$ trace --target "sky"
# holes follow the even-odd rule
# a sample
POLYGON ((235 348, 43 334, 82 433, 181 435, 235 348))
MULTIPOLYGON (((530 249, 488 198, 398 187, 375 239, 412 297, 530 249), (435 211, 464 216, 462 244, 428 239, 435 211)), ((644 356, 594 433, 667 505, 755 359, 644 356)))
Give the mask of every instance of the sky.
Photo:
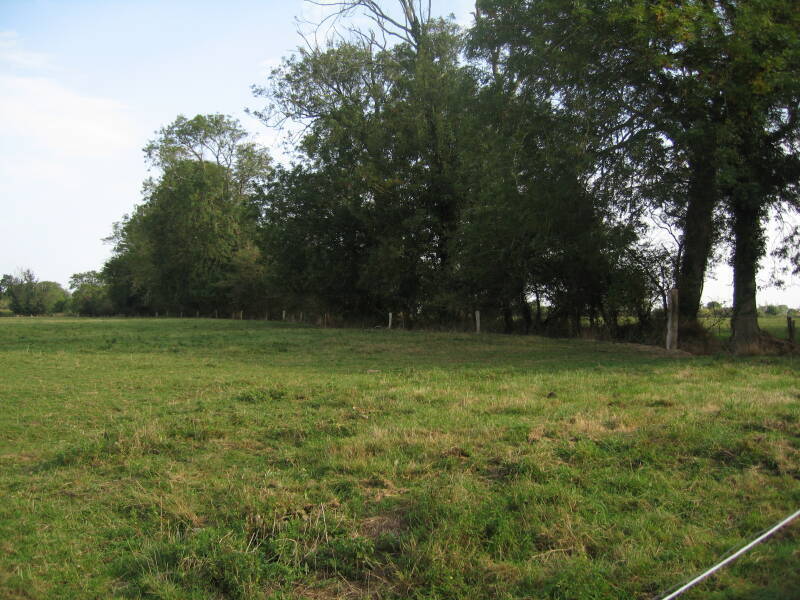
MULTIPOLYGON (((255 140, 270 147, 275 157, 284 157, 279 134, 245 113, 245 108, 258 109, 262 103, 251 94, 250 86, 265 83, 269 70, 303 43, 295 19, 319 20, 320 9, 300 0, 229 0, 225 2, 198 0, 70 0, 0 0, 0 274, 31 268, 40 279, 67 284, 72 273, 100 269, 112 250, 102 241, 112 233, 112 226, 139 203, 142 181, 149 175, 141 149, 158 129, 182 115, 223 113, 239 119, 255 140)), ((707 283, 704 299, 730 302, 730 269, 722 264, 707 283)), ((759 302, 800 305, 800 280, 793 279, 785 291, 767 287, 760 292, 759 302)), ((469 25, 475 0, 440 0, 433 2, 436 14, 453 14, 460 23, 469 25)), ((759 283, 767 283, 773 262, 767 258, 759 283)))

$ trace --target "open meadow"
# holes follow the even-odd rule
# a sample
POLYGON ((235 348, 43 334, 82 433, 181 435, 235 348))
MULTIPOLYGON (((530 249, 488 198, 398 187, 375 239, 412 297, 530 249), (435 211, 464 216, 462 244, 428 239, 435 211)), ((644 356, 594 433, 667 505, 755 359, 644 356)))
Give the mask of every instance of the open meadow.
MULTIPOLYGON (((654 598, 684 582, 800 507, 800 363, 796 357, 691 356, 632 345, 533 337, 369 330, 320 329, 272 322, 193 319, 18 319, 0 319, 0 598, 268 598, 561 599, 654 598)), ((684 597, 789 599, 800 597, 800 524, 796 522, 684 597)))

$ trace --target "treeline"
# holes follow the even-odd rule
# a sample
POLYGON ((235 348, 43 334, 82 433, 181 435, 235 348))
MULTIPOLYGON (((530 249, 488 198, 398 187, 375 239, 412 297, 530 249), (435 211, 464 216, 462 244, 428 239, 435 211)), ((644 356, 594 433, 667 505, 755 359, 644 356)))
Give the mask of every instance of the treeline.
POLYGON ((61 313, 67 310, 70 298, 69 294, 59 283, 50 281, 39 281, 31 270, 24 270, 15 275, 5 273, 0 280, 0 308, 6 307, 15 314, 34 315, 61 313))
MULTIPOLYGON (((680 288, 682 321, 688 330, 696 324, 707 267, 721 248, 730 248, 735 279, 732 314, 734 348, 743 352, 757 350, 762 340, 757 321, 756 272, 765 252, 764 225, 771 210, 798 210, 800 63, 800 4, 793 1, 664 3, 642 0, 578 3, 568 0, 478 1, 473 26, 467 30, 429 14, 423 3, 399 0, 395 12, 364 0, 349 0, 330 6, 343 20, 359 12, 369 15, 375 31, 354 30, 323 47, 307 47, 287 59, 255 93, 266 105, 255 113, 270 126, 288 121, 302 126, 297 141, 298 160, 291 166, 272 166, 263 150, 249 143, 237 122, 219 115, 180 118, 161 131, 146 151, 160 175, 146 183, 143 203, 114 229, 114 256, 102 270, 115 311, 126 313, 244 311, 253 315, 286 310, 329 316, 332 320, 381 323, 390 311, 406 326, 459 324, 477 309, 504 329, 575 334, 588 324, 617 336, 632 318, 641 332, 651 328, 671 286, 680 288), (676 244, 667 247, 652 234, 664 229, 676 244)), ((782 253, 796 255, 790 235, 782 253)))
POLYGON ((40 281, 31 269, 25 269, 16 274, 4 274, 0 280, 0 315, 5 310, 17 315, 32 316, 62 314, 75 314, 91 316, 105 316, 113 314, 115 309, 108 295, 108 288, 102 274, 93 271, 75 274, 70 278, 69 291, 63 288, 61 284, 51 281, 40 281))
MULTIPOLYGON (((85 316, 119 316, 133 312, 120 312, 118 306, 111 300, 111 287, 104 273, 93 271, 73 274, 70 278, 68 289, 56 282, 39 280, 31 269, 24 269, 15 275, 7 274, 0 277, 0 317, 5 313, 21 316, 62 315, 85 316)), ((716 301, 710 301, 700 308, 698 315, 706 320, 732 317, 732 308, 716 301)), ((800 308, 791 308, 786 305, 770 305, 758 306, 758 317, 793 316, 800 314, 800 308)), ((255 303, 247 313, 247 318, 266 318, 270 315, 268 311, 262 315, 259 311, 266 307, 263 297, 260 305, 255 303)), ((219 310, 215 309, 213 316, 245 318, 245 310, 241 310, 219 314, 219 310)), ((191 317, 200 315, 199 308, 194 314, 179 310, 172 313, 172 317, 191 317)), ((263 285, 263 272, 252 280, 263 285)), ((274 318, 285 317, 282 311, 272 313, 274 318)), ((288 318, 298 317, 296 312, 288 318)), ((163 315, 170 316, 168 309, 163 315)))

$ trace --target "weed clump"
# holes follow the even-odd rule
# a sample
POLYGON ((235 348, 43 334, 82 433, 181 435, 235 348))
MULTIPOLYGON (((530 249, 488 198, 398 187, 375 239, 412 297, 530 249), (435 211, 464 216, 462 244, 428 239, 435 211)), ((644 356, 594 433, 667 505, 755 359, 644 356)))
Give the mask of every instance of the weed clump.
POLYGON ((279 386, 266 388, 257 388, 240 392, 233 396, 233 399, 238 402, 251 403, 259 403, 285 400, 288 396, 286 389, 279 386))

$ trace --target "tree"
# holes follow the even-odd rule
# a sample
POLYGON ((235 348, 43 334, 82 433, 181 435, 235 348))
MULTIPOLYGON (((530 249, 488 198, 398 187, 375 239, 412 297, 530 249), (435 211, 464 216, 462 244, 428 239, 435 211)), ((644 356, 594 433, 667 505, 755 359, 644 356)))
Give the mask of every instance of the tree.
POLYGON ((714 158, 715 123, 694 106, 703 104, 701 91, 693 89, 691 68, 665 60, 663 49, 675 47, 648 18, 647 2, 630 0, 585 5, 567 0, 536 0, 520 4, 486 0, 477 3, 478 17, 472 36, 474 49, 493 60, 494 70, 504 72, 525 95, 552 106, 570 118, 596 158, 595 179, 631 202, 662 202, 679 200, 670 194, 653 197, 654 190, 666 191, 656 183, 666 175, 663 165, 686 166, 687 177, 683 227, 684 247, 679 277, 684 299, 681 305, 686 319, 696 318, 708 256, 714 238, 713 213, 717 203, 715 173, 706 163, 714 158), (681 96, 689 99, 684 105, 673 101, 681 96))
POLYGON ((514 311, 519 313, 528 331, 532 326, 529 293, 552 303, 552 316, 578 331, 584 315, 614 323, 624 309, 643 314, 649 311, 651 282, 635 242, 640 220, 622 195, 596 184, 595 154, 585 151, 586 128, 565 118, 539 97, 524 93, 513 76, 496 68, 489 77, 462 63, 463 37, 453 23, 433 18, 423 3, 401 1, 391 7, 361 0, 328 3, 337 19, 359 12, 377 24, 373 31, 348 29, 352 35, 322 48, 303 49, 273 72, 269 85, 255 91, 269 103, 259 114, 269 124, 291 119, 305 124, 300 145, 306 158, 302 167, 280 173, 266 197, 264 252, 273 262, 271 273, 293 300, 347 313, 403 313, 406 324, 420 319, 438 323, 457 320, 478 307, 489 316, 502 315, 508 331, 514 329, 514 311))
POLYGON ((375 296, 376 290, 365 290, 360 284, 360 276, 366 257, 368 234, 362 219, 362 207, 352 189, 342 177, 298 167, 289 170, 278 168, 268 191, 261 233, 262 253, 269 258, 268 286, 283 304, 310 311, 335 312, 345 317, 359 317, 370 313, 376 304, 375 296))
MULTIPOLYGON (((342 297, 323 299, 329 306, 372 306, 367 312, 389 310, 406 312, 410 320, 421 314, 446 311, 440 300, 452 272, 451 249, 465 197, 461 184, 460 154, 466 146, 463 140, 470 98, 474 95, 474 80, 458 65, 461 43, 455 27, 441 20, 420 19, 412 12, 401 36, 411 36, 391 48, 383 45, 369 32, 326 48, 304 49, 273 72, 269 86, 255 91, 269 102, 266 109, 258 113, 268 123, 289 119, 307 124, 300 145, 307 159, 303 169, 281 177, 282 183, 272 189, 272 207, 287 212, 289 223, 320 233, 313 263, 332 273, 352 272, 350 265, 334 266, 334 262, 350 254, 341 247, 354 242, 362 245, 354 289, 361 294, 360 300, 342 297), (342 219, 341 243, 336 243, 317 225, 330 219, 342 219), (307 187, 324 188, 325 199, 309 201, 307 187), (295 191, 285 186, 291 182, 301 187, 295 191), (278 192, 285 194, 279 202, 274 196, 278 192)), ((309 256, 307 247, 285 258, 295 264, 297 256, 309 256)))
POLYGON ((5 295, 13 281, 13 276, 9 274, 4 274, 0 280, 0 295, 5 295))
POLYGON ((781 194, 792 178, 793 160, 784 160, 796 144, 798 60, 798 4, 784 0, 757 2, 691 1, 672 3, 649 0, 613 0, 602 3, 581 3, 570 0, 533 0, 522 3, 480 0, 473 44, 488 58, 521 81, 522 88, 544 98, 598 134, 600 156, 613 158, 613 173, 623 173, 648 202, 674 201, 683 211, 683 253, 677 282, 682 291, 682 316, 689 321, 696 318, 706 267, 723 212, 730 216, 736 278, 734 344, 745 350, 759 333, 754 318, 755 268, 763 250, 759 233, 766 206, 781 194), (684 179, 685 199, 652 196, 653 182, 684 179))
POLYGON ((240 144, 247 134, 236 120, 221 114, 199 115, 189 119, 180 114, 173 122, 159 130, 157 138, 149 142, 144 149, 145 154, 150 163, 163 169, 173 164, 189 160, 203 163, 210 159, 218 166, 232 172, 240 148, 240 144))
POLYGON ((28 315, 35 315, 50 314, 58 312, 63 312, 69 299, 69 294, 57 282, 39 281, 30 269, 26 269, 15 275, 5 275, 2 280, 5 294, 10 300, 9 304, 11 309, 15 314, 28 315))
POLYGON ((208 311, 227 306, 220 284, 239 241, 238 207, 226 192, 228 180, 223 168, 211 163, 204 165, 192 159, 169 164, 160 179, 147 189, 145 203, 120 229, 122 239, 117 241, 118 254, 135 253, 127 263, 132 268, 133 288, 141 290, 155 310, 170 311, 208 311))
POLYGON ((264 314, 276 300, 268 285, 267 266, 259 248, 253 242, 249 241, 239 247, 232 255, 229 265, 221 279, 219 285, 226 296, 230 305, 250 314, 264 314))
POLYGON ((117 225, 109 241, 114 244, 114 255, 104 266, 103 277, 107 284, 109 297, 117 308, 126 311, 201 311, 206 313, 234 308, 239 296, 230 291, 239 285, 231 280, 237 269, 237 256, 252 246, 264 188, 271 169, 269 156, 263 149, 245 140, 246 134, 237 121, 223 115, 199 115, 191 119, 181 116, 158 132, 158 136, 146 146, 145 152, 151 164, 160 170, 159 176, 144 183, 144 203, 117 225))
POLYGON ((70 306, 72 311, 81 315, 100 316, 112 314, 113 308, 108 292, 108 288, 101 273, 94 271, 73 274, 70 279, 69 288, 72 292, 70 306))
POLYGON ((796 35, 800 27, 800 6, 793 2, 772 0, 758 3, 737 3, 725 7, 724 22, 727 26, 725 70, 722 75, 726 100, 726 122, 729 138, 725 160, 724 188, 731 220, 731 236, 733 244, 734 290, 732 326, 734 350, 741 353, 758 352, 761 343, 756 300, 758 263, 765 253, 764 225, 771 207, 783 203, 799 209, 798 183, 800 179, 800 122, 797 117, 800 104, 800 38, 796 35))

